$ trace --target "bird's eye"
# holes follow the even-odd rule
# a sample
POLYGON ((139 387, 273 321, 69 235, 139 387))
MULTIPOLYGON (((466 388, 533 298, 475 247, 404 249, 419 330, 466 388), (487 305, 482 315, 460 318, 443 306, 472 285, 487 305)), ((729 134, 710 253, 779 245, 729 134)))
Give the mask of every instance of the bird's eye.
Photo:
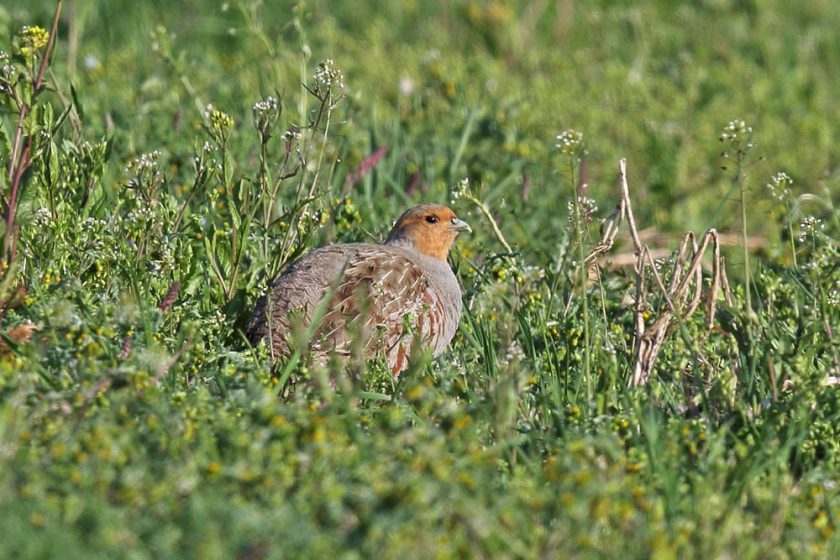
POLYGON ((438 217, 434 215, 430 215, 425 217, 425 221, 430 224, 434 224, 438 222, 438 217))

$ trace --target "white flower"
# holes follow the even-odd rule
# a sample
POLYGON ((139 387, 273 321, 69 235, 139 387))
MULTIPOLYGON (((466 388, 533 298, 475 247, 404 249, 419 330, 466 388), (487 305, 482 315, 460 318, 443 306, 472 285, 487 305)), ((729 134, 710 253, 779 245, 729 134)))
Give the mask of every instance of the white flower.
POLYGON ((583 135, 581 132, 570 129, 568 129, 561 132, 556 138, 557 142, 556 146, 559 150, 561 154, 572 155, 579 153, 583 145, 583 135))
MULTIPOLYGON (((594 199, 586 197, 577 197, 577 209, 580 213, 580 218, 586 222, 590 222, 594 217, 598 209, 596 201, 594 199)), ((574 201, 569 201, 567 206, 569 213, 569 221, 573 222, 575 218, 575 210, 576 210, 574 201)))
POLYGON ((798 239, 800 243, 804 243, 808 238, 824 227, 821 220, 813 216, 808 216, 801 222, 798 239))
POLYGON ((39 227, 43 227, 52 220, 52 215, 51 211, 47 208, 38 208, 35 212, 35 216, 34 221, 35 225, 39 227))
POLYGON ((295 141, 300 140, 301 134, 298 130, 294 129, 288 129, 283 135, 284 141, 291 143, 295 141))
POLYGON ((459 181, 452 195, 453 202, 465 197, 469 196, 470 192, 470 182, 468 178, 465 178, 459 181))
POLYGON ((314 76, 314 88, 316 93, 325 95, 334 90, 343 91, 345 87, 341 70, 335 67, 333 59, 327 59, 319 64, 314 76))
POLYGON ((160 150, 156 150, 151 152, 142 154, 129 162, 126 166, 126 172, 133 172, 139 175, 146 171, 150 171, 154 173, 158 173, 158 160, 161 154, 160 150))
POLYGON ((790 193, 790 188, 793 184, 793 181, 787 173, 780 171, 773 176, 766 186, 772 197, 780 201, 782 201, 786 199, 790 193))
POLYGON ((275 97, 269 96, 255 103, 252 108, 254 112, 260 115, 271 112, 277 109, 278 105, 278 101, 275 97))
MULTIPOLYGON (((753 128, 747 125, 745 121, 740 119, 736 119, 729 122, 724 128, 720 136, 720 141, 725 144, 736 146, 740 145, 744 141, 749 139, 753 132, 753 128)), ((746 147, 752 147, 752 143, 748 143, 746 147)))
POLYGON ((525 358, 525 354, 518 342, 514 339, 508 347, 505 355, 502 361, 503 364, 509 364, 513 362, 517 362, 522 360, 525 358))

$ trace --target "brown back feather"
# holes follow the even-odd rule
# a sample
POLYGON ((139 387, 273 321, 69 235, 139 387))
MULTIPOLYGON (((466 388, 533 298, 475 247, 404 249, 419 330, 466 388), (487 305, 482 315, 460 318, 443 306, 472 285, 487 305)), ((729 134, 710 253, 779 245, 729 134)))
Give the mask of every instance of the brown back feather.
POLYGON ((249 339, 255 343, 263 337, 269 337, 275 354, 289 354, 290 327, 297 314, 302 324, 309 325, 314 311, 344 267, 343 275, 332 297, 327 311, 310 342, 311 349, 322 362, 330 352, 347 357, 358 347, 366 358, 384 354, 395 375, 407 367, 415 338, 438 354, 448 343, 447 329, 442 327, 448 322, 458 321, 459 317, 447 317, 451 312, 421 266, 407 256, 405 250, 375 245, 350 244, 324 247, 306 255, 273 283, 268 295, 260 300, 248 330, 249 339))

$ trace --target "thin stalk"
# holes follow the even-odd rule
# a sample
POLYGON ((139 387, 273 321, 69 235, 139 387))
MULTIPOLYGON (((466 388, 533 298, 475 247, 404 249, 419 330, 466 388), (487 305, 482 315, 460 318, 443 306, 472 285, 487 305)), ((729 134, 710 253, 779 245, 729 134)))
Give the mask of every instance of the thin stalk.
MULTIPOLYGON (((751 280, 748 241, 748 230, 746 200, 746 190, 743 177, 743 169, 746 153, 739 147, 737 162, 737 171, 735 181, 740 194, 742 247, 744 264, 745 297, 743 310, 744 318, 744 334, 747 345, 752 348, 753 342, 753 311, 751 297, 751 280)), ((747 381, 747 393, 752 394, 756 378, 754 373, 755 363, 753 357, 748 353, 743 358, 746 362, 747 381)))
POLYGON ((488 206, 474 195, 470 193, 467 193, 463 195, 465 199, 474 204, 482 213, 490 225, 496 238, 504 248, 507 254, 513 254, 513 250, 501 231, 488 206))
MULTIPOLYGON (((737 167, 737 173, 735 179, 740 194, 742 237, 742 244, 744 263, 745 293, 744 310, 744 332, 747 344, 752 345, 753 341, 752 330, 753 312, 751 298, 751 282, 748 241, 748 228, 746 206, 746 191, 743 179, 743 162, 745 155, 739 148, 737 167)), ((753 375, 754 361, 751 356, 745 356, 747 363, 749 375, 748 391, 752 392, 755 376, 753 375)))
POLYGON ((743 157, 739 153, 737 174, 735 179, 739 187, 741 211, 742 240, 742 244, 744 263, 745 288, 745 307, 744 311, 747 316, 747 334, 749 335, 752 314, 751 295, 751 285, 749 255, 748 236, 748 229, 746 205, 746 189, 745 189, 742 175, 743 157))
POLYGON ((793 228, 791 219, 792 211, 790 203, 787 199, 785 203, 787 208, 786 217, 787 227, 793 267, 798 270, 795 242, 794 239, 793 228))
POLYGON ((574 233, 578 251, 578 276, 583 316, 583 331, 584 365, 583 372, 585 379, 586 400, 587 405, 592 401, 593 389, 590 369, 591 365, 590 332, 588 305, 586 294, 587 270, 585 263, 586 255, 584 244, 583 226, 575 170, 576 165, 575 158, 570 158, 570 174, 573 191, 574 233))
POLYGON ((268 142, 264 138, 261 143, 260 160, 260 171, 258 179, 260 188, 262 205, 261 205, 263 222, 264 228, 263 227, 262 245, 263 255, 267 256, 269 252, 269 247, 267 230, 270 219, 270 210, 271 202, 266 203, 266 198, 268 195, 270 182, 268 164, 268 142))
POLYGON ((332 106, 329 98, 323 105, 316 122, 316 130, 323 114, 323 109, 326 104, 326 117, 324 127, 323 138, 321 148, 319 152, 318 161, 315 173, 308 194, 307 198, 312 198, 317 188, 320 176, 324 155, 326 150, 327 140, 331 123, 332 106))

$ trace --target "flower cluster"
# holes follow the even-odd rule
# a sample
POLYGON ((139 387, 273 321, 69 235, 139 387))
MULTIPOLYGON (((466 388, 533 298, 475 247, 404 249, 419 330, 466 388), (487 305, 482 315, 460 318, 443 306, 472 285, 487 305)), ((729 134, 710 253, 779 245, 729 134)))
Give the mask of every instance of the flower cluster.
POLYGON ((331 209, 332 219, 338 230, 341 233, 349 232, 358 224, 362 222, 361 213, 354 204, 351 198, 342 198, 344 199, 335 198, 331 209))
POLYGON ((452 200, 453 202, 457 201, 461 199, 468 199, 471 197, 470 182, 469 178, 464 178, 458 182, 452 194, 452 200))
POLYGON ((255 103, 252 107, 254 118, 254 125, 261 136, 264 144, 272 135, 272 128, 280 115, 280 106, 276 97, 268 96, 263 99, 255 103))
POLYGON ((4 51, 0 51, 0 94, 7 93, 11 93, 16 82, 16 68, 12 63, 10 55, 4 51))
POLYGON ((124 185, 129 189, 137 191, 144 200, 148 203, 152 202, 155 198, 157 190, 163 179, 163 175, 159 167, 160 151, 156 150, 151 152, 142 154, 128 162, 125 168, 125 172, 130 176, 124 185))
POLYGON ((556 146, 561 154, 568 155, 576 155, 580 154, 583 148, 583 133, 570 129, 568 129, 561 132, 556 138, 557 142, 556 146))
MULTIPOLYGON (((81 243, 91 255, 99 252, 103 252, 107 250, 106 241, 111 239, 111 233, 108 222, 105 220, 88 217, 81 222, 80 235, 79 239, 81 243)), ((100 259, 103 255, 97 255, 100 259)))
POLYGON ((835 288, 830 290, 828 294, 827 299, 828 304, 832 307, 840 307, 840 288, 835 288))
POLYGON ((140 224, 143 226, 154 223, 156 219, 156 215, 152 209, 147 207, 141 207, 129 211, 125 219, 128 224, 140 224))
POLYGON ((193 165, 196 175, 196 182, 200 184, 204 183, 211 174, 217 171, 221 171, 221 166, 218 162, 215 156, 216 149, 212 143, 205 141, 201 147, 197 149, 193 158, 193 165))
POLYGON ((800 224, 800 229, 798 239, 800 243, 804 243, 810 237, 814 236, 817 232, 823 228, 822 220, 813 216, 806 216, 800 224))
POLYGON ((175 269, 176 264, 174 250, 170 243, 163 243, 160 251, 158 255, 159 258, 147 260, 147 268, 150 273, 155 276, 159 276, 164 273, 169 273, 175 269))
POLYGON ((155 174, 159 173, 158 166, 158 161, 161 154, 159 150, 156 150, 151 152, 142 154, 130 161, 125 168, 126 173, 133 173, 137 175, 141 175, 148 172, 155 174))
POLYGON ((507 348, 504 356, 500 361, 500 365, 505 366, 518 363, 525 359, 526 357, 525 353, 518 341, 513 340, 507 348))
POLYGON ((323 209, 310 210, 309 204, 303 208, 299 215, 296 227, 299 238, 304 239, 318 229, 326 225, 330 218, 330 211, 323 209))
POLYGON ((34 225, 40 229, 49 224, 52 220, 53 216, 51 211, 47 208, 38 208, 35 212, 34 220, 33 221, 34 225))
POLYGON ((37 26, 24 26, 19 33, 21 40, 19 52, 25 59, 29 59, 33 57, 48 44, 49 38, 49 34, 44 28, 37 26))
POLYGON ((278 108, 278 101, 274 96, 269 96, 255 103, 252 108, 256 115, 261 116, 268 114, 274 111, 278 108))
POLYGON ((790 188, 793 184, 793 181, 787 173, 783 172, 777 172, 767 184, 766 187, 773 198, 780 201, 784 201, 790 194, 790 188))
POLYGON ((292 143, 300 140, 302 136, 298 129, 293 127, 287 130, 283 135, 284 140, 288 143, 292 143))
POLYGON ((221 144, 225 143, 234 125, 234 119, 222 111, 215 108, 212 104, 207 104, 203 115, 212 136, 221 144))
POLYGON ((284 155, 289 156, 294 148, 296 150, 302 138, 302 135, 297 127, 293 126, 283 133, 282 138, 284 145, 284 155))
POLYGON ((587 223, 592 221, 598 209, 596 201, 593 198, 578 196, 576 205, 574 201, 569 201, 568 206, 569 216, 569 220, 572 224, 579 218, 582 222, 587 223))
POLYGON ((750 140, 753 133, 753 127, 747 125, 744 120, 737 119, 729 122, 724 128, 719 138, 720 142, 729 147, 735 148, 740 152, 753 146, 750 140))
POLYGON ((324 100, 334 91, 343 92, 346 88, 341 70, 335 67, 333 59, 327 59, 319 64, 313 78, 314 82, 314 93, 324 100))

